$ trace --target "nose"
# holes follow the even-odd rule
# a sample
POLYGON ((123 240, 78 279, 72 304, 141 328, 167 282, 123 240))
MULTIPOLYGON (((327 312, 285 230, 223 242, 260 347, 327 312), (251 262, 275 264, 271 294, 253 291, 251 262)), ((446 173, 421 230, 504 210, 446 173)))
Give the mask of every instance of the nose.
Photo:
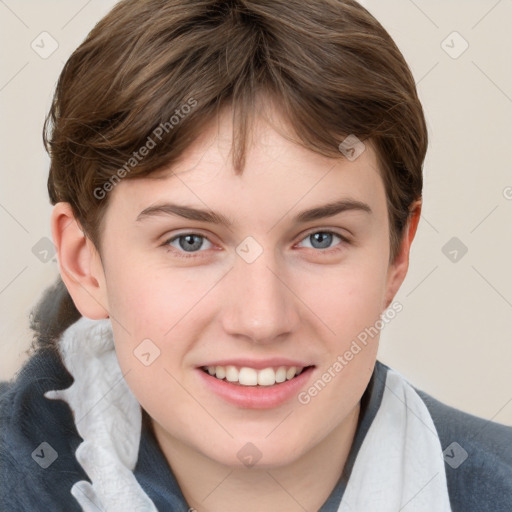
POLYGON ((274 258, 270 255, 271 251, 264 251, 254 262, 248 263, 241 258, 237 258, 227 280, 224 284, 227 300, 227 307, 222 308, 222 322, 224 330, 230 335, 249 340, 255 343, 270 343, 279 339, 283 339, 297 328, 300 318, 298 310, 298 301, 284 277, 284 273, 277 266, 274 258))

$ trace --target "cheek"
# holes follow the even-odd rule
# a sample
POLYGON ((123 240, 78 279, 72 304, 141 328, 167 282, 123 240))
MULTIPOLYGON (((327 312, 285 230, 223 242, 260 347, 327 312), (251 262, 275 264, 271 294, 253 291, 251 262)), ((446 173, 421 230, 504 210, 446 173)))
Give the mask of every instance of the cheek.
POLYGON ((329 339, 333 339, 338 345, 348 342, 360 332, 377 321, 382 311, 383 297, 385 293, 386 277, 385 267, 382 262, 374 258, 364 258, 364 255, 351 264, 335 266, 317 273, 301 273, 300 279, 296 281, 294 289, 298 295, 309 308, 304 308, 304 313, 310 316, 312 324, 329 339))
POLYGON ((109 272, 109 311, 111 315, 115 338, 117 355, 123 372, 130 372, 126 379, 133 384, 134 390, 139 390, 143 394, 152 393, 156 388, 152 388, 152 382, 160 381, 169 383, 169 372, 181 379, 181 373, 188 360, 187 355, 195 343, 201 336, 201 331, 211 318, 211 302, 209 292, 219 277, 213 273, 187 272, 162 266, 138 265, 125 260, 109 272), (147 359, 154 360, 148 367, 144 366, 147 359), (142 356, 150 352, 149 356, 142 356))
POLYGON ((168 268, 155 268, 146 264, 139 264, 135 261, 126 261, 116 266, 109 272, 108 289, 109 311, 133 336, 137 336, 162 338, 165 334, 186 312, 188 303, 200 292, 194 292, 197 288, 197 282, 192 286, 187 286, 176 272, 172 273, 168 268))
MULTIPOLYGON (((118 265, 110 265, 108 276, 108 290, 109 312, 112 322, 117 355, 123 373, 127 373, 126 380, 131 384, 135 384, 139 380, 145 383, 153 370, 160 366, 161 354, 163 350, 162 342, 165 332, 169 330, 173 320, 172 309, 169 305, 170 301, 165 287, 155 279, 150 268, 125 259, 120 261, 118 265)), ((140 384, 134 385, 134 390, 140 388, 140 384)))
POLYGON ((323 435, 344 420, 345 415, 356 405, 367 386, 376 360, 381 326, 380 318, 383 296, 385 292, 385 265, 375 258, 361 259, 358 264, 350 266, 330 276, 325 285, 319 290, 317 280, 311 280, 309 289, 317 290, 314 294, 310 293, 309 299, 314 306, 314 312, 322 321, 317 320, 311 335, 319 336, 326 350, 315 381, 302 394, 299 398, 303 408, 298 411, 304 422, 311 418, 323 418, 323 423, 318 435, 323 435), (319 328, 323 334, 319 335, 319 328))

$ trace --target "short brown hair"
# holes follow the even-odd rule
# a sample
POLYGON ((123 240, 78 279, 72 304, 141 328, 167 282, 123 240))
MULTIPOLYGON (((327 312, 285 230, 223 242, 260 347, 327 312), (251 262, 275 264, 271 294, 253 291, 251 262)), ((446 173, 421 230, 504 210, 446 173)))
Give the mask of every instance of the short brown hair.
POLYGON ((339 144, 348 134, 370 142, 376 151, 386 191, 390 228, 390 259, 396 256, 413 202, 422 195, 422 167, 427 147, 427 128, 413 77, 399 49, 379 22, 355 0, 122 0, 94 28, 64 66, 45 125, 44 140, 52 162, 47 186, 52 204, 61 201, 69 202, 86 235, 100 248, 101 222, 109 197, 96 191, 109 189, 120 179, 143 177, 175 162, 201 131, 226 105, 233 107, 233 164, 236 172, 243 172, 250 119, 255 114, 255 98, 261 93, 276 100, 296 133, 298 143, 325 156, 340 158, 339 144), (158 129, 166 134, 137 161, 133 152, 147 144, 158 129), (184 116, 184 106, 194 104, 184 116))

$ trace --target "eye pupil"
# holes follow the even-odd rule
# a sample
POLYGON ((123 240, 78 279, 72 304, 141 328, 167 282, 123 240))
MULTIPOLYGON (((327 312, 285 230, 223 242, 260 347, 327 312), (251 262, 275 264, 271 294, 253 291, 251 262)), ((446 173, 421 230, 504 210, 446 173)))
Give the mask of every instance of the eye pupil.
POLYGON ((321 232, 317 232, 312 235, 312 243, 313 247, 318 248, 328 248, 330 245, 332 241, 332 235, 331 233, 321 232), (320 242, 318 243, 322 246, 320 247, 315 247, 315 242, 320 242))
POLYGON ((189 252, 192 250, 201 248, 202 242, 202 236, 194 235, 184 235, 179 237, 179 244, 181 248, 189 252), (186 242, 182 242, 185 238, 186 242))

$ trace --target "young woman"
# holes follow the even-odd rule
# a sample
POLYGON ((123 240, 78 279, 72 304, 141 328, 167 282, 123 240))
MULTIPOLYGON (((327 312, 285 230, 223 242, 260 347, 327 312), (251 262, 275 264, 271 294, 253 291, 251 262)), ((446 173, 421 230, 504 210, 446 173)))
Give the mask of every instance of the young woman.
POLYGON ((46 293, 33 324, 39 335, 37 350, 14 381, 4 386, 0 408, 2 420, 0 459, 2 508, 11 511, 343 511, 509 511, 512 504, 512 429, 451 409, 411 386, 401 375, 376 360, 380 328, 402 309, 393 299, 407 273, 409 253, 421 212, 423 162, 427 147, 426 124, 410 70, 388 33, 354 0, 123 0, 99 23, 67 62, 60 77, 45 130, 51 161, 48 189, 54 208, 51 221, 62 280, 46 293))

